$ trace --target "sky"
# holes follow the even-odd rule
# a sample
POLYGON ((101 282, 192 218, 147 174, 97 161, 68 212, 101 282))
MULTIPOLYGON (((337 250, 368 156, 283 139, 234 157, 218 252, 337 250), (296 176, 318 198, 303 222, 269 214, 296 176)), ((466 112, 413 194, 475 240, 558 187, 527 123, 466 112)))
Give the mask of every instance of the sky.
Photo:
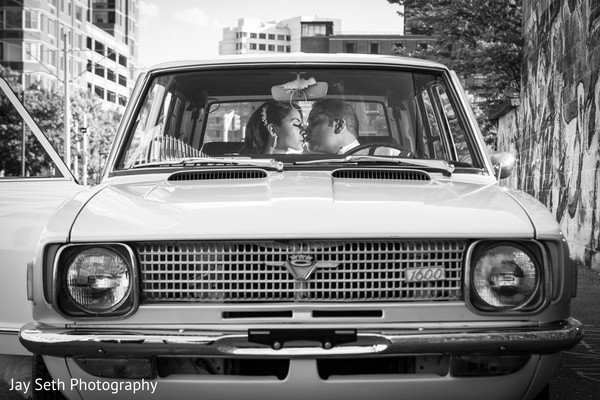
POLYGON ((314 16, 341 19, 341 33, 399 33, 401 18, 396 12, 401 8, 396 4, 391 4, 386 0, 201 0, 140 0, 139 36, 139 61, 142 68, 148 67, 158 63, 181 60, 190 60, 217 56, 219 43, 222 38, 223 28, 237 26, 237 21, 241 18, 256 18, 262 21, 282 20, 300 16, 314 16))

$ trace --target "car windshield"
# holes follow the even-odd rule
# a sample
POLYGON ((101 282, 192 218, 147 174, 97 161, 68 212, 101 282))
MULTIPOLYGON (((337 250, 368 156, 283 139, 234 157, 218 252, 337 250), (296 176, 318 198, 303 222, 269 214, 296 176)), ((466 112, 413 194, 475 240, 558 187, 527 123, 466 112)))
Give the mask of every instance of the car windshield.
POLYGON ((228 159, 223 165, 256 165, 248 160, 266 158, 298 167, 320 165, 319 160, 366 160, 375 163, 390 160, 420 161, 416 165, 439 162, 459 168, 481 168, 481 157, 477 156, 477 147, 456 101, 457 96, 449 88, 443 74, 435 71, 426 71, 362 68, 294 67, 208 69, 156 75, 147 87, 144 98, 135 114, 131 131, 127 132, 126 147, 117 160, 116 170, 124 170, 175 164, 188 165, 186 159, 228 159), (375 156, 356 158, 349 155, 375 156))

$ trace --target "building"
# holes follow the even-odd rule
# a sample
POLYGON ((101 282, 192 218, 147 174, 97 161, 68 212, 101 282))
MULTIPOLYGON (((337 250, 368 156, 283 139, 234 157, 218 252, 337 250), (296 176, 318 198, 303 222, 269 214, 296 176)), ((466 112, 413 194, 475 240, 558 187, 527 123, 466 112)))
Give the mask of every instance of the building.
POLYGON ((564 2, 536 0, 524 0, 522 5, 523 15, 522 21, 523 57, 521 80, 520 102, 513 103, 513 107, 507 107, 498 116, 498 151, 510 151, 516 155, 517 161, 512 175, 503 181, 504 185, 525 191, 539 200, 548 208, 559 222, 570 248, 570 257, 581 267, 600 272, 600 103, 598 99, 600 92, 600 10, 598 0, 584 0, 576 2, 564 2))
POLYGON ((431 36, 423 35, 413 35, 378 33, 371 33, 367 34, 341 34, 328 37, 328 52, 335 53, 381 54, 390 55, 394 54, 400 49, 404 49, 410 52, 419 48, 426 48, 433 39, 431 36))
POLYGON ((251 18, 240 18, 236 27, 223 28, 223 39, 219 44, 219 55, 235 54, 298 52, 308 45, 308 41, 325 42, 328 36, 341 32, 341 20, 328 18, 299 16, 287 20, 264 22, 251 18))
POLYGON ((26 87, 36 82, 48 90, 63 90, 65 79, 75 88, 88 90, 96 94, 107 104, 125 105, 133 85, 137 62, 137 40, 138 0, 4 0, 0 6, 0 64, 22 74, 22 80, 26 87))
POLYGON ((403 18, 399 17, 398 31, 381 33, 346 33, 341 31, 342 24, 340 19, 301 16, 279 21, 263 22, 255 19, 243 18, 239 20, 236 27, 224 28, 223 33, 223 39, 220 43, 219 54, 237 54, 283 52, 329 53, 393 54, 402 48, 408 51, 427 47, 434 39, 431 35, 419 34, 404 34, 404 23, 403 18))

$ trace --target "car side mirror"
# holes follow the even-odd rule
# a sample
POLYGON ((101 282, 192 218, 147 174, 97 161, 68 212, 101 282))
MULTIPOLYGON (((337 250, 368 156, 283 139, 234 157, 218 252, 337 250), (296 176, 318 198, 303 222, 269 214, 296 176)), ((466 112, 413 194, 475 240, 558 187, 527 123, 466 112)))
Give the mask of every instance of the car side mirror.
POLYGON ((500 152, 492 154, 491 159, 494 170, 494 173, 498 180, 504 179, 511 175, 515 165, 516 160, 516 156, 512 153, 508 152, 500 152))

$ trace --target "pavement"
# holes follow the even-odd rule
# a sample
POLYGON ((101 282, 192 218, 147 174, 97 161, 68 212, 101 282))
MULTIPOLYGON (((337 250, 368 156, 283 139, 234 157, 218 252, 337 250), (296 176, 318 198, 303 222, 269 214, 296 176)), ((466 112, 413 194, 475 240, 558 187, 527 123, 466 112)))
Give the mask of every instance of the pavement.
POLYGON ((584 337, 578 345, 563 354, 562 361, 551 382, 550 395, 550 400, 600 400, 600 270, 593 270, 579 266, 578 291, 577 297, 572 302, 572 316, 584 324, 584 337))
MULTIPOLYGON (((563 358, 550 383, 550 400, 600 400, 600 271, 579 266, 578 283, 578 295, 572 302, 572 316, 584 324, 585 334, 584 339, 576 346, 563 354, 563 358)), ((25 357, 8 361, 4 360, 0 357, 0 400, 19 400, 30 399, 30 397, 24 397, 16 391, 11 391, 4 378, 2 370, 14 372, 15 369, 21 369, 26 372, 29 359, 25 357)))

